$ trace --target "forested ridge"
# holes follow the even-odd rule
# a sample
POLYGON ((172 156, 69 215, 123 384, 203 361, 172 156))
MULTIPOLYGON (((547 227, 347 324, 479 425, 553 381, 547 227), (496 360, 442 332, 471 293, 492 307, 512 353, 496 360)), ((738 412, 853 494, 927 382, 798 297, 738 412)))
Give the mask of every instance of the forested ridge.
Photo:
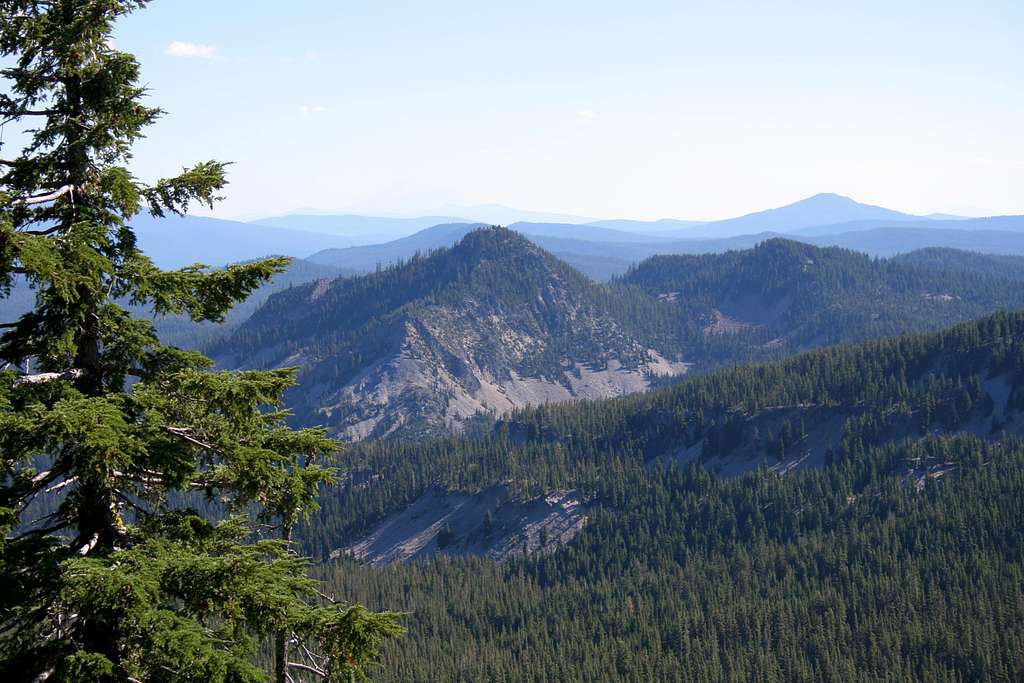
POLYGON ((624 275, 623 281, 676 303, 685 318, 712 322, 724 315, 729 334, 721 335, 735 344, 733 360, 765 358, 819 346, 937 328, 1004 308, 1018 308, 1022 305, 1019 281, 1022 271, 1012 258, 986 256, 954 250, 927 250, 889 259, 879 259, 838 247, 822 248, 778 237, 764 242, 751 249, 716 254, 655 256, 644 261, 624 275))
POLYGON ((599 285, 510 230, 494 227, 472 231, 452 249, 440 249, 363 276, 340 278, 328 284, 308 283, 272 297, 250 322, 211 352, 216 355, 228 352, 242 356, 253 356, 272 344, 282 342, 279 356, 301 349, 318 358, 338 354, 373 329, 385 327, 392 319, 422 314, 431 307, 462 306, 473 302, 489 307, 516 329, 546 332, 554 343, 545 349, 545 357, 533 361, 546 370, 552 361, 556 366, 565 354, 618 356, 628 363, 636 351, 633 345, 614 346, 615 336, 601 339, 613 345, 606 348, 587 348, 582 330, 556 314, 569 312, 590 313, 599 312, 608 319, 595 322, 639 333, 648 344, 673 337, 675 318, 671 309, 631 289, 614 289, 599 285))
POLYGON ((388 436, 414 439, 451 431, 478 412, 505 412, 509 407, 544 401, 546 396, 611 395, 624 391, 616 381, 636 390, 646 387, 648 367, 669 365, 679 348, 675 309, 631 287, 610 287, 595 283, 510 230, 495 227, 473 231, 451 249, 439 250, 366 276, 300 285, 275 296, 228 339, 210 350, 220 364, 230 367, 302 366, 302 385, 288 396, 298 424, 324 423, 351 438, 388 436), (581 369, 622 373, 605 384, 588 382, 581 369))
MULTIPOLYGON (((277 295, 229 340, 213 349, 214 354, 252 355, 281 342, 281 356, 301 348, 317 358, 339 352, 387 317, 412 313, 432 305, 456 305, 481 299, 498 305, 502 313, 515 317, 523 309, 542 316, 535 298, 555 284, 567 299, 580 300, 646 342, 703 366, 778 356, 785 352, 912 331, 935 329, 997 310, 1024 306, 1024 293, 1016 283, 1022 271, 1011 257, 996 257, 955 250, 924 250, 885 260, 837 247, 823 248, 777 237, 752 248, 716 254, 656 256, 643 261, 610 286, 598 285, 522 237, 500 227, 473 230, 457 246, 422 255, 365 276, 340 278, 329 286, 312 282, 277 295), (752 314, 728 334, 707 334, 716 310, 737 308, 752 314), (666 306, 649 298, 669 299, 674 305, 666 306)), ((561 360, 556 354, 588 355, 577 337, 548 349, 553 363, 561 360)), ((629 357, 629 348, 609 348, 604 355, 629 357)))
POLYGON ((541 406, 517 411, 467 436, 409 442, 369 442, 352 446, 342 455, 342 468, 353 476, 374 475, 371 481, 329 492, 321 501, 324 511, 303 535, 308 551, 323 558, 343 540, 370 527, 374 521, 414 500, 431 487, 471 491, 498 484, 509 485, 512 496, 525 500, 555 489, 579 489, 592 496, 611 473, 671 462, 698 462, 711 469, 723 462, 739 461, 739 471, 763 466, 819 466, 849 458, 886 443, 937 433, 968 432, 984 436, 1021 432, 1024 403, 1024 313, 1001 313, 935 333, 914 334, 816 350, 785 360, 720 370, 663 389, 616 399, 541 406))
POLYGON ((1024 256, 1005 254, 986 254, 949 248, 931 247, 913 251, 893 257, 892 261, 942 271, 965 271, 1007 278, 1017 281, 1024 280, 1024 256))
POLYGON ((823 248, 772 238, 752 249, 710 255, 653 257, 610 285, 595 283, 511 230, 495 227, 473 230, 452 248, 434 251, 368 275, 299 285, 276 295, 235 332, 212 348, 212 354, 223 367, 300 366, 302 384, 287 397, 297 425, 324 423, 346 439, 382 438, 416 440, 464 430, 477 414, 501 414, 526 405, 631 393, 725 366, 780 358, 825 345, 937 328, 998 310, 1024 307, 1024 290, 1008 276, 955 268, 952 256, 944 266, 922 266, 871 257, 839 248, 823 248))
MULTIPOLYGON (((334 540, 416 497, 427 486, 469 491, 499 481, 513 484, 524 499, 559 487, 578 487, 590 499, 593 511, 583 531, 565 546, 541 548, 503 562, 438 555, 430 562, 370 568, 343 559, 326 563, 320 571, 330 587, 368 602, 409 611, 409 636, 392 647, 377 680, 623 681, 682 681, 1017 680, 1024 675, 1024 497, 1024 445, 1019 417, 1024 405, 1024 313, 1002 313, 936 333, 910 335, 815 351, 784 361, 723 370, 643 395, 518 411, 486 435, 420 444, 362 444, 351 449, 344 464, 360 483, 323 496, 325 514, 301 532, 309 552, 324 552, 334 540), (732 417, 746 425, 780 406, 796 406, 810 414, 824 406, 848 411, 827 461, 785 473, 762 466, 735 477, 716 477, 707 467, 719 454, 687 462, 670 456, 710 436, 732 417), (989 393, 995 383, 1009 390, 989 393)), ((789 427, 789 458, 799 458, 803 426, 789 427)))

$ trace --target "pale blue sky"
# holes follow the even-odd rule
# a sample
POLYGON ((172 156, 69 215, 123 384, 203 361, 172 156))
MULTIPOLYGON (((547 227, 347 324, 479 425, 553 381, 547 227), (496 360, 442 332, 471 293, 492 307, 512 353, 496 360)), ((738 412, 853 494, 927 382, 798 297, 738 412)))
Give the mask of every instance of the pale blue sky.
POLYGON ((499 3, 439 0, 419 2, 329 0, 160 0, 120 24, 116 44, 139 55, 154 101, 170 111, 138 148, 138 171, 147 177, 166 174, 191 161, 212 157, 234 161, 228 199, 218 215, 268 214, 303 207, 370 212, 418 212, 445 204, 499 203, 525 209, 612 218, 719 218, 767 208, 825 190, 911 212, 1024 213, 1024 2, 629 2, 563 1, 499 3))

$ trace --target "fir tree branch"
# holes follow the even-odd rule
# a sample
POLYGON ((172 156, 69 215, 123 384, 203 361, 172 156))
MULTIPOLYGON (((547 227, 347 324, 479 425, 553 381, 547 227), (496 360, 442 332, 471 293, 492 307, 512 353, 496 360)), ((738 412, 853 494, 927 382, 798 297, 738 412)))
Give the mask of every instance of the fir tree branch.
POLYGON ((47 236, 55 233, 65 228, 65 226, 59 224, 44 230, 31 230, 19 231, 21 234, 37 236, 47 236))
POLYGON ((44 536, 55 532, 70 526, 70 522, 64 521, 49 527, 27 531, 10 539, 12 541, 17 541, 36 536, 44 536))

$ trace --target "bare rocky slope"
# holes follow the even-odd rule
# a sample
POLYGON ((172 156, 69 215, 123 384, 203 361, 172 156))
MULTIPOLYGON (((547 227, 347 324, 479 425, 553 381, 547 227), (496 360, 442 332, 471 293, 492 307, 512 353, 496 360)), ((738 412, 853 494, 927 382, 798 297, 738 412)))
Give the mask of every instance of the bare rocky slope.
POLYGON ((327 424, 335 435, 354 441, 370 438, 419 438, 464 430, 478 415, 499 416, 522 406, 633 394, 684 374, 742 362, 775 359, 820 346, 938 328, 997 310, 1024 307, 1024 289, 1004 272, 966 267, 971 254, 955 251, 928 265, 880 259, 837 248, 823 248, 772 238, 753 249, 698 256, 665 256, 649 258, 620 281, 598 285, 517 233, 499 227, 472 230, 457 244, 363 276, 305 283, 277 294, 232 335, 211 350, 220 366, 233 368, 295 366, 301 368, 301 385, 287 397, 301 424, 327 424))
POLYGON ((503 414, 516 407, 582 398, 603 398, 643 391, 658 377, 682 375, 687 369, 673 323, 673 308, 638 291, 596 284, 517 234, 499 227, 474 230, 451 249, 434 252, 364 277, 320 281, 293 288, 274 297, 226 341, 212 350, 222 368, 301 366, 302 385, 287 398, 299 421, 328 425, 335 434, 351 440, 382 437, 415 438, 459 430, 477 414, 503 414))
POLYGON ((367 534, 332 552, 331 557, 348 557, 373 565, 424 560, 441 553, 449 556, 480 555, 501 561, 516 555, 541 553, 553 550, 573 539, 587 522, 590 506, 577 491, 553 491, 547 495, 524 501, 510 498, 506 486, 493 486, 477 492, 449 492, 432 488, 406 508, 385 518, 367 534))
MULTIPOLYGON (((875 449, 916 442, 969 436, 979 443, 1024 437, 1024 313, 1000 313, 936 333, 908 335, 818 350, 778 362, 724 369, 641 395, 568 405, 549 405, 516 412, 483 435, 415 443, 367 443, 354 446, 341 462, 345 471, 361 473, 358 481, 347 479, 324 502, 322 517, 331 523, 305 532, 317 546, 370 563, 420 560, 436 555, 482 554, 501 559, 524 552, 535 553, 569 540, 602 510, 624 505, 621 493, 608 497, 608 484, 633 467, 656 479, 671 471, 701 470, 729 478, 764 469, 779 475, 832 466, 851 469, 875 449)), ((890 463, 885 469, 915 488, 924 489, 928 481, 959 476, 959 465, 939 449, 932 457, 890 463)))

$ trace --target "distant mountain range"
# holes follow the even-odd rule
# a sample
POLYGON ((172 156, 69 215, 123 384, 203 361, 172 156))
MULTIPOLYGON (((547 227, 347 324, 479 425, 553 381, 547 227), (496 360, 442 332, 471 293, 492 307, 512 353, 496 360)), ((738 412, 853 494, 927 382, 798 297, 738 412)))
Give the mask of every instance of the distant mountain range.
MULTIPOLYGON (((605 280, 624 274, 630 266, 654 255, 719 253, 732 249, 748 249, 768 239, 784 237, 819 246, 841 246, 875 256, 889 256, 929 247, 942 247, 977 251, 987 253, 1024 255, 1024 216, 1003 217, 922 222, 917 220, 901 221, 891 224, 878 220, 855 221, 828 226, 818 226, 795 233, 763 232, 716 238, 669 239, 650 235, 633 235, 619 230, 567 224, 542 224, 518 223, 510 227, 595 280, 605 280), (587 230, 595 230, 593 239, 586 239, 587 230)), ((314 262, 365 272, 409 258, 417 253, 450 246, 480 224, 455 224, 434 226, 409 237, 378 245, 323 250, 308 257, 314 262)))
POLYGON ((274 255, 304 256, 326 248, 352 246, 355 241, 343 237, 255 224, 192 216, 168 216, 160 219, 141 214, 131 222, 141 248, 159 266, 165 268, 178 268, 198 262, 218 266, 274 255))
POLYGON ((791 233, 814 226, 830 225, 865 220, 882 220, 890 222, 898 222, 910 220, 920 220, 920 217, 880 207, 859 203, 852 199, 834 193, 821 193, 782 207, 749 214, 735 218, 705 223, 688 229, 687 233, 676 235, 691 237, 724 237, 768 231, 784 233, 791 233))
POLYGON ((433 212, 467 217, 472 222, 479 222, 491 225, 508 225, 512 223, 523 222, 556 223, 581 224, 593 223, 596 219, 574 215, 548 212, 528 211, 508 207, 496 204, 483 204, 479 205, 444 205, 433 212))
POLYGON ((773 236, 787 236, 814 244, 845 246, 877 255, 889 255, 931 246, 965 248, 995 253, 1024 254, 1024 239, 1004 233, 1024 233, 1024 217, 1015 216, 969 219, 937 215, 919 216, 861 203, 840 195, 824 193, 778 208, 718 221, 695 221, 668 219, 658 221, 592 220, 583 217, 514 210, 494 205, 442 208, 452 210, 421 217, 400 217, 302 213, 266 218, 247 223, 208 218, 172 217, 161 219, 138 217, 134 222, 142 247, 163 267, 177 267, 199 260, 215 265, 251 259, 270 254, 285 254, 364 272, 411 257, 417 252, 451 246, 474 226, 500 224, 511 227, 597 280, 623 274, 629 266, 655 254, 712 253, 734 248, 746 248, 773 236), (980 230, 994 234, 977 235, 980 230))
POLYGON ((407 236, 424 229, 440 224, 472 222, 464 218, 449 216, 426 216, 410 218, 399 218, 353 215, 318 215, 294 214, 254 220, 251 224, 334 236, 344 238, 355 244, 374 244, 407 236))

